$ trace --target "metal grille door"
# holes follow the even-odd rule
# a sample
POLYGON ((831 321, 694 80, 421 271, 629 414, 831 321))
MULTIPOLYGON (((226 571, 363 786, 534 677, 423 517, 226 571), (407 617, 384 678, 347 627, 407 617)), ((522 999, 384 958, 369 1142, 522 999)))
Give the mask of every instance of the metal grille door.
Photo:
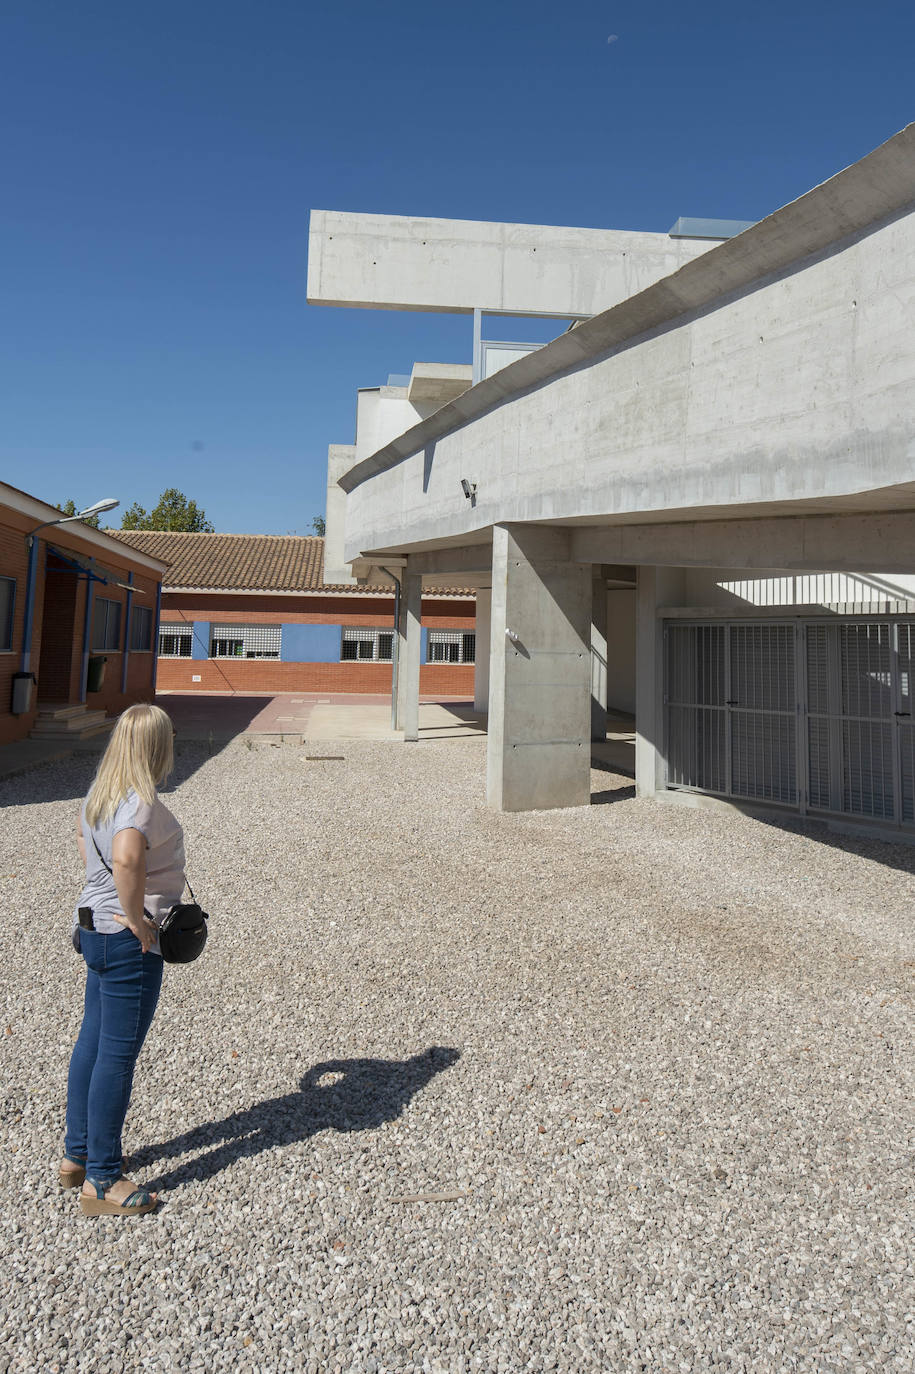
POLYGON ((668 785, 710 792, 738 799, 759 800, 911 826, 915 823, 915 720, 913 716, 913 676, 915 672, 915 620, 837 618, 779 623, 673 623, 665 630, 668 785))
POLYGON ((878 819, 913 820, 913 782, 910 685, 913 623, 884 620, 810 625, 806 627, 808 696, 809 804, 813 808, 878 819))
POLYGON ((797 803, 795 631, 789 624, 758 624, 672 625, 667 628, 667 726, 669 783, 731 797, 797 803))

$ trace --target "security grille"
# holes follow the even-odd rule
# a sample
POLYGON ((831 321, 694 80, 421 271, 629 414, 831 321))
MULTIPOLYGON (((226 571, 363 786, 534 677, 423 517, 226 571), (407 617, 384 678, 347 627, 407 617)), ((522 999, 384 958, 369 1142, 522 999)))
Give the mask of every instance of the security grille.
POLYGON ((775 624, 737 625, 681 625, 667 628, 667 721, 669 784, 736 797, 794 803, 797 798, 795 747, 796 720, 793 627, 775 624))
POLYGON ((281 647, 281 626, 260 625, 256 626, 228 625, 214 625, 211 630, 211 658, 231 657, 250 659, 279 659, 281 647))
POLYGON ((376 661, 391 662, 393 653, 393 631, 364 628, 344 627, 342 632, 341 649, 341 661, 376 661))
POLYGON ((193 630, 191 625, 177 624, 160 624, 158 644, 158 652, 160 657, 183 657, 190 658, 192 654, 192 644, 193 630))
POLYGON ((671 624, 665 630, 668 785, 902 824, 915 824, 915 723, 912 704, 912 682, 915 669, 915 621, 842 619, 827 622, 671 624))
POLYGON ((427 663, 475 663, 475 633, 467 633, 448 631, 428 631, 427 651, 427 663))

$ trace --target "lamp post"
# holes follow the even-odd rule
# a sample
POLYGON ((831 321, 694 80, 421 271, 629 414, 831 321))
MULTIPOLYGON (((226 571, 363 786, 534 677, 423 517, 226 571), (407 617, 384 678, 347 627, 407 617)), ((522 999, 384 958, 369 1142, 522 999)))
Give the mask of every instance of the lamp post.
POLYGON ((84 509, 72 516, 68 516, 40 524, 26 535, 26 544, 29 551, 25 601, 22 649, 20 678, 30 672, 30 664, 33 627, 35 589, 37 574, 39 541, 34 536, 41 530, 78 520, 119 506, 119 500, 115 498, 105 498, 84 509))

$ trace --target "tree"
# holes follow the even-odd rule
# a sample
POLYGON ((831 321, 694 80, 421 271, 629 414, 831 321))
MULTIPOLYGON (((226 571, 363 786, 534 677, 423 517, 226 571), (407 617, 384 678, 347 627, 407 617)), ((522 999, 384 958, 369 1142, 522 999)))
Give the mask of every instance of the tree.
POLYGON ((315 534, 321 537, 325 537, 325 519, 321 516, 315 516, 312 520, 311 524, 315 534))
POLYGON ((193 500, 189 501, 183 493, 175 488, 168 488, 162 494, 156 507, 150 512, 135 502, 125 511, 122 521, 122 530, 158 530, 188 532, 214 532, 214 526, 207 519, 204 511, 193 500))
MULTIPOLYGON (((62 514, 68 517, 72 517, 78 514, 78 508, 72 499, 68 499, 67 501, 58 507, 62 514)), ((96 529, 100 528, 100 519, 98 513, 84 518, 81 522, 96 529)))

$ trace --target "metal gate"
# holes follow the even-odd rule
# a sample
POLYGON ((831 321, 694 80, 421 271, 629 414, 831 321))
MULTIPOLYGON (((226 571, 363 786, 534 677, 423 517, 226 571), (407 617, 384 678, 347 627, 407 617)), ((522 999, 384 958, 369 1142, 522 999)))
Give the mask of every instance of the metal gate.
POLYGON ((668 785, 740 799, 770 801, 800 809, 849 815, 910 825, 915 823, 915 723, 912 716, 912 678, 915 667, 915 621, 839 619, 828 621, 669 623, 665 630, 665 700, 668 785))

